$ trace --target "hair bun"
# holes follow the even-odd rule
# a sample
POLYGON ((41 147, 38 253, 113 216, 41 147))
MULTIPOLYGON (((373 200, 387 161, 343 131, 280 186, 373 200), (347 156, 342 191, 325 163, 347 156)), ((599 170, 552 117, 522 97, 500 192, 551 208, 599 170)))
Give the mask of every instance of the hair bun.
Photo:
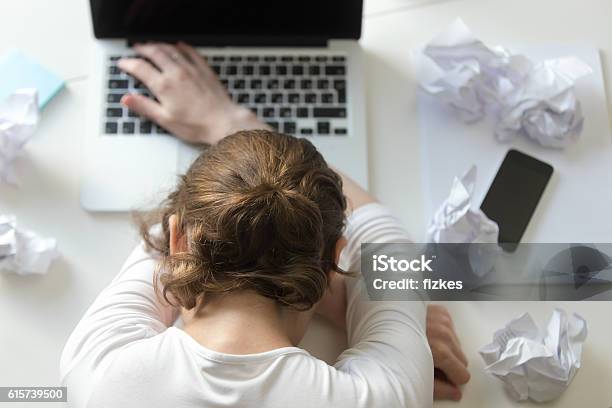
POLYGON ((156 246, 162 254, 160 265, 164 295, 169 291, 182 307, 193 308, 202 295, 245 289, 251 289, 282 304, 298 309, 309 309, 320 299, 326 288, 329 270, 335 267, 335 246, 344 228, 346 201, 342 192, 342 181, 308 140, 266 131, 245 131, 231 135, 207 150, 194 162, 162 209, 163 239, 156 246), (169 217, 177 214, 178 224, 188 232, 189 245, 187 253, 171 254, 169 248, 169 217))

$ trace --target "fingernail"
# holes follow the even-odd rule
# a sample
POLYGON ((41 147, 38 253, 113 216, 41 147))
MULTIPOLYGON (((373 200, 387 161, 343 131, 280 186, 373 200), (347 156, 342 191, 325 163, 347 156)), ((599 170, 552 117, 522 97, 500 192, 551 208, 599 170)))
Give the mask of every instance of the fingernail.
POLYGON ((460 390, 456 390, 454 393, 454 398, 457 402, 458 401, 462 398, 462 394, 460 390))

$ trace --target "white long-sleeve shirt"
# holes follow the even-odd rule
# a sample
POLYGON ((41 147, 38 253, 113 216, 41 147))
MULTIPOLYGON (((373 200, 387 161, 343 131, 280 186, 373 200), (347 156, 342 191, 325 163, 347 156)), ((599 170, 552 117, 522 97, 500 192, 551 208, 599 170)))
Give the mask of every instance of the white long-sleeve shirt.
MULTIPOLYGON (((141 245, 132 252, 119 274, 97 298, 78 324, 65 346, 60 362, 61 382, 68 387, 68 401, 73 407, 136 408, 288 407, 297 408, 355 408, 428 407, 432 405, 433 388, 433 363, 425 332, 426 309, 422 302, 376 302, 368 300, 362 278, 347 278, 347 332, 349 348, 340 355, 336 363, 331 366, 297 347, 287 347, 257 354, 232 355, 207 349, 182 330, 172 326, 176 315, 175 310, 159 301, 153 289, 153 276, 156 262, 141 245)), ((405 231, 399 227, 398 221, 380 204, 370 204, 359 208, 349 217, 346 234, 348 244, 341 255, 340 265, 352 271, 360 270, 360 243, 365 242, 401 242, 407 239, 405 231)))

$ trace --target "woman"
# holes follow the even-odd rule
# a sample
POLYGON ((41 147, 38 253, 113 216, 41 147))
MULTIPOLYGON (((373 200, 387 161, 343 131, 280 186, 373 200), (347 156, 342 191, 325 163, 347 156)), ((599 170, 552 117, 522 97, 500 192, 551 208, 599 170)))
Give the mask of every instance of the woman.
POLYGON ((244 130, 223 138, 235 129, 266 129, 252 114, 232 103, 206 63, 187 45, 143 45, 135 48, 146 59, 125 59, 119 66, 145 83, 161 102, 126 94, 122 103, 188 141, 212 144, 192 165, 163 205, 154 227, 142 225, 143 244, 133 251, 119 274, 94 302, 69 338, 60 363, 62 382, 68 386, 69 402, 78 407, 417 407, 431 406, 434 389, 438 397, 460 398, 458 385, 467 382, 466 362, 445 309, 427 309, 422 302, 369 302, 362 281, 344 271, 358 272, 360 242, 395 242, 408 239, 391 214, 362 189, 330 168, 310 142, 265 130, 244 130), (297 347, 314 313, 319 313, 346 330, 349 346, 332 367, 297 347), (434 365, 444 373, 445 380, 434 379, 434 365), (171 327, 179 315, 184 324, 182 328, 171 327))

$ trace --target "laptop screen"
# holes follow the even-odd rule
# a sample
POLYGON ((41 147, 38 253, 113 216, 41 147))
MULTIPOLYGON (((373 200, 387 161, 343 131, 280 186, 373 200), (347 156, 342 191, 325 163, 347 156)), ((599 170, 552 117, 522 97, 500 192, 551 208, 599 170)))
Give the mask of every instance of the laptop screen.
POLYGON ((306 1, 286 0, 266 0, 262 1, 244 0, 90 0, 95 37, 100 38, 126 38, 134 40, 158 40, 173 41, 182 40, 203 45, 296 45, 320 42, 332 38, 356 39, 360 37, 361 27, 362 0, 310 0, 306 1))

